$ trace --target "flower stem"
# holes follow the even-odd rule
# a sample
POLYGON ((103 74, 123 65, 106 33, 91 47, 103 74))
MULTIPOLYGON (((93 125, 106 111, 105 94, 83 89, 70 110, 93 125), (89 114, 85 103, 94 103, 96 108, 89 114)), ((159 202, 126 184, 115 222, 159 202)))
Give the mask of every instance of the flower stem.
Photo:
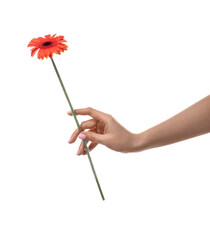
MULTIPOLYGON (((69 98, 63 83, 61 79, 60 75, 58 71, 54 61, 52 57, 51 59, 52 63, 59 80, 60 83, 64 93, 69 105, 74 118, 78 128, 79 132, 81 132, 82 131, 80 125, 78 121, 72 105, 69 98)), ((97 185, 101 195, 102 199, 105 200, 102 190, 100 186, 100 184, 98 180, 96 172, 94 168, 94 165, 93 165, 91 157, 85 140, 82 140, 85 147, 88 158, 94 175, 97 185)))

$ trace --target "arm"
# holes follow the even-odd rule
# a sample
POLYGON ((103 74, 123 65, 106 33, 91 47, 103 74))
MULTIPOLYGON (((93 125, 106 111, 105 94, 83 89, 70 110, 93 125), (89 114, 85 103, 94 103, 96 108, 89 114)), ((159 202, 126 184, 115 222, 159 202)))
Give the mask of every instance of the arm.
MULTIPOLYGON (((210 95, 196 103, 173 117, 141 133, 137 134, 132 133, 126 129, 113 117, 109 114, 101 112, 92 108, 74 109, 76 115, 88 115, 93 118, 81 123, 82 132, 81 133, 76 129, 69 140, 68 143, 74 143, 78 137, 83 140, 90 141, 89 149, 90 151, 95 148, 98 144, 102 144, 113 150, 124 153, 137 152, 174 143, 198 136, 210 132, 210 95)), ((77 154, 79 155, 86 154, 83 143, 81 141, 77 154)), ((72 116, 71 112, 67 113, 72 116)))
POLYGON ((203 99, 181 112, 169 119, 143 132, 139 134, 134 134, 133 151, 135 152, 157 147, 159 147, 174 143, 181 141, 201 135, 210 132, 210 95, 203 99))

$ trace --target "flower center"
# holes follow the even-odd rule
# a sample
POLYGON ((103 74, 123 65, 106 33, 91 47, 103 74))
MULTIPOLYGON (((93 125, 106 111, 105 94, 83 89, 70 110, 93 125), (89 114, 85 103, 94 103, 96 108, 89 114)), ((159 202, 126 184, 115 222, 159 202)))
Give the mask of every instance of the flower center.
POLYGON ((48 46, 52 44, 54 42, 50 41, 46 41, 48 42, 45 42, 41 45, 45 46, 48 46))

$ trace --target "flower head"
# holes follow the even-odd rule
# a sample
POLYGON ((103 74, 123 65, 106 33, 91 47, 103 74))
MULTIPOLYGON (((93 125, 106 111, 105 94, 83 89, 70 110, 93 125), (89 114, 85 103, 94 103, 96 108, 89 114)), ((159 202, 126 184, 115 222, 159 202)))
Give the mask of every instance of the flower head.
POLYGON ((28 45, 28 47, 33 47, 31 50, 31 56, 33 57, 37 51, 38 50, 39 50, 37 56, 38 58, 43 60, 45 56, 47 59, 48 57, 52 58, 53 54, 54 53, 59 54, 65 50, 67 50, 68 46, 62 43, 68 41, 64 40, 64 36, 55 36, 56 34, 52 35, 54 36, 49 35, 45 35, 45 38, 41 37, 36 38, 32 39, 28 45))

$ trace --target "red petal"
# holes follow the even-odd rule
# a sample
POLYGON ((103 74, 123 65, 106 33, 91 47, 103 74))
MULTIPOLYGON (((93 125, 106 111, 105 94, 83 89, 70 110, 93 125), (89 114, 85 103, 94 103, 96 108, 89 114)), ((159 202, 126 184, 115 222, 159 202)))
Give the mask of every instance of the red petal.
POLYGON ((43 50, 44 49, 40 49, 37 55, 37 56, 40 60, 42 58, 43 50))
POLYGON ((67 42, 67 41, 63 39, 63 40, 58 41, 60 42, 67 42))
POLYGON ((34 48, 31 49, 31 56, 33 57, 39 48, 34 47, 34 48))

